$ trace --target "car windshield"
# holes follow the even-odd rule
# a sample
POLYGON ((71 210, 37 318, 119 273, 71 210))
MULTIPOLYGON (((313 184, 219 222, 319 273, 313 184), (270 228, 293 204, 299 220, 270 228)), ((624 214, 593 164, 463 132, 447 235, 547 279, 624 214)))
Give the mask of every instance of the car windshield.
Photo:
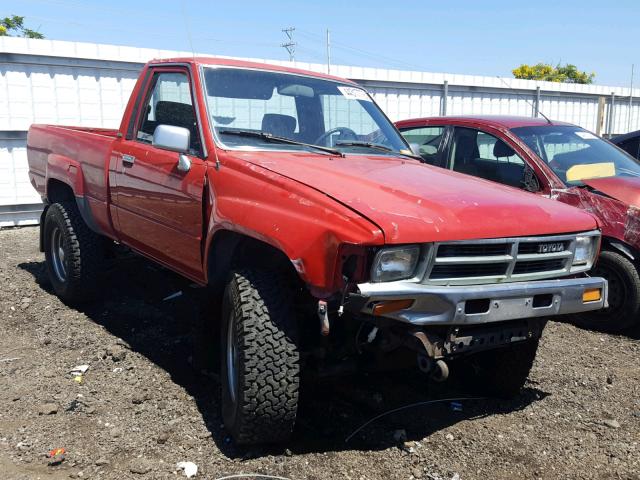
POLYGON ((547 162, 551 169, 568 185, 584 185, 583 180, 606 177, 625 176, 640 177, 640 164, 621 150, 588 131, 575 126, 546 125, 542 126, 513 128, 511 131, 524 141, 543 161, 547 162))
POLYGON ((225 147, 251 149, 303 150, 324 153, 313 146, 325 147, 347 154, 361 153, 383 155, 410 154, 409 147, 365 90, 354 85, 310 76, 242 68, 204 67, 204 74, 206 99, 211 122, 217 138, 225 147))

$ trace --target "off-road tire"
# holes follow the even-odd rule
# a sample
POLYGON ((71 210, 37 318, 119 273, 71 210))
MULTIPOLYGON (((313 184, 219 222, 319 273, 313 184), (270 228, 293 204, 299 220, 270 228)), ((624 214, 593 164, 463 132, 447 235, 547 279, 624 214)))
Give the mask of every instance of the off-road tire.
POLYGON ((52 204, 47 210, 44 221, 44 249, 48 276, 55 293, 64 301, 69 304, 77 304, 92 300, 97 294, 104 255, 104 242, 103 238, 88 228, 84 222, 75 203, 71 201, 52 204), (64 255, 62 262, 65 272, 63 279, 56 272, 54 265, 54 254, 52 250, 53 235, 56 230, 59 234, 61 245, 64 255))
POLYGON ((534 362, 539 342, 538 338, 497 349, 479 353, 471 356, 465 360, 468 376, 476 390, 485 395, 500 398, 513 398, 520 393, 528 377, 534 362))
POLYGON ((222 411, 224 424, 238 445, 284 442, 289 438, 293 430, 297 413, 300 378, 300 355, 297 347, 298 331, 292 301, 292 293, 281 275, 274 270, 240 269, 232 272, 225 289, 222 305, 221 365, 222 411), (228 353, 230 340, 235 346, 236 362, 231 374, 228 365, 234 355, 228 353), (235 390, 230 382, 230 377, 235 378, 235 390))
POLYGON ((575 315, 573 319, 574 323, 585 328, 614 333, 621 332, 636 325, 640 322, 640 276, 638 270, 632 261, 620 253, 609 250, 603 250, 600 255, 597 263, 590 275, 603 277, 609 281, 609 307, 601 310, 575 315))

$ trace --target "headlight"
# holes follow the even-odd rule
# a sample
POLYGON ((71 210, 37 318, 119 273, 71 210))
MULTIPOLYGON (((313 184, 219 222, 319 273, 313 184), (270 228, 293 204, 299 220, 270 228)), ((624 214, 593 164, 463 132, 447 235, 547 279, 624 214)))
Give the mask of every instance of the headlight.
POLYGON ((413 277, 417 266, 420 254, 420 250, 419 246, 400 247, 386 248, 379 251, 376 255, 373 264, 371 274, 371 281, 376 282, 382 282, 406 279, 413 277))
POLYGON ((576 237, 575 252, 573 262, 573 266, 586 266, 590 267, 593 263, 597 254, 597 251, 600 239, 599 235, 580 236, 580 235, 576 237))

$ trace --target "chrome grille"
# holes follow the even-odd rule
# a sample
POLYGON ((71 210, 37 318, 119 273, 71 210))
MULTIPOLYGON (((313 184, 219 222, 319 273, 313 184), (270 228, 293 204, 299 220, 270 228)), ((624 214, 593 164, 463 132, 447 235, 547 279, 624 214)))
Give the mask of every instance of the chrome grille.
POLYGON ((576 235, 530 237, 435 243, 432 248, 422 277, 424 283, 451 285, 510 282, 559 277, 573 273, 572 267, 576 235))

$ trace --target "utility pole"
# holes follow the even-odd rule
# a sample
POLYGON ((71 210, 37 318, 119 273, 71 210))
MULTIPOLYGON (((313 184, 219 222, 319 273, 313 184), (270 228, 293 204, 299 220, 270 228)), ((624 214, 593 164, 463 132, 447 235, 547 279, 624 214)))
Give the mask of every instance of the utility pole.
POLYGON ((328 28, 326 31, 326 45, 327 65, 327 73, 330 74, 331 57, 330 52, 330 32, 328 28))
POLYGON ((632 128, 632 116, 633 96, 633 92, 634 70, 634 64, 632 64, 631 69, 630 92, 629 96, 628 117, 628 131, 630 132, 632 128))
POLYGON ((283 29, 282 28, 282 32, 286 34, 288 38, 287 42, 281 44, 281 47, 285 48, 289 54, 289 61, 295 61, 295 48, 297 44, 293 40, 293 32, 295 31, 295 27, 291 27, 283 29))

